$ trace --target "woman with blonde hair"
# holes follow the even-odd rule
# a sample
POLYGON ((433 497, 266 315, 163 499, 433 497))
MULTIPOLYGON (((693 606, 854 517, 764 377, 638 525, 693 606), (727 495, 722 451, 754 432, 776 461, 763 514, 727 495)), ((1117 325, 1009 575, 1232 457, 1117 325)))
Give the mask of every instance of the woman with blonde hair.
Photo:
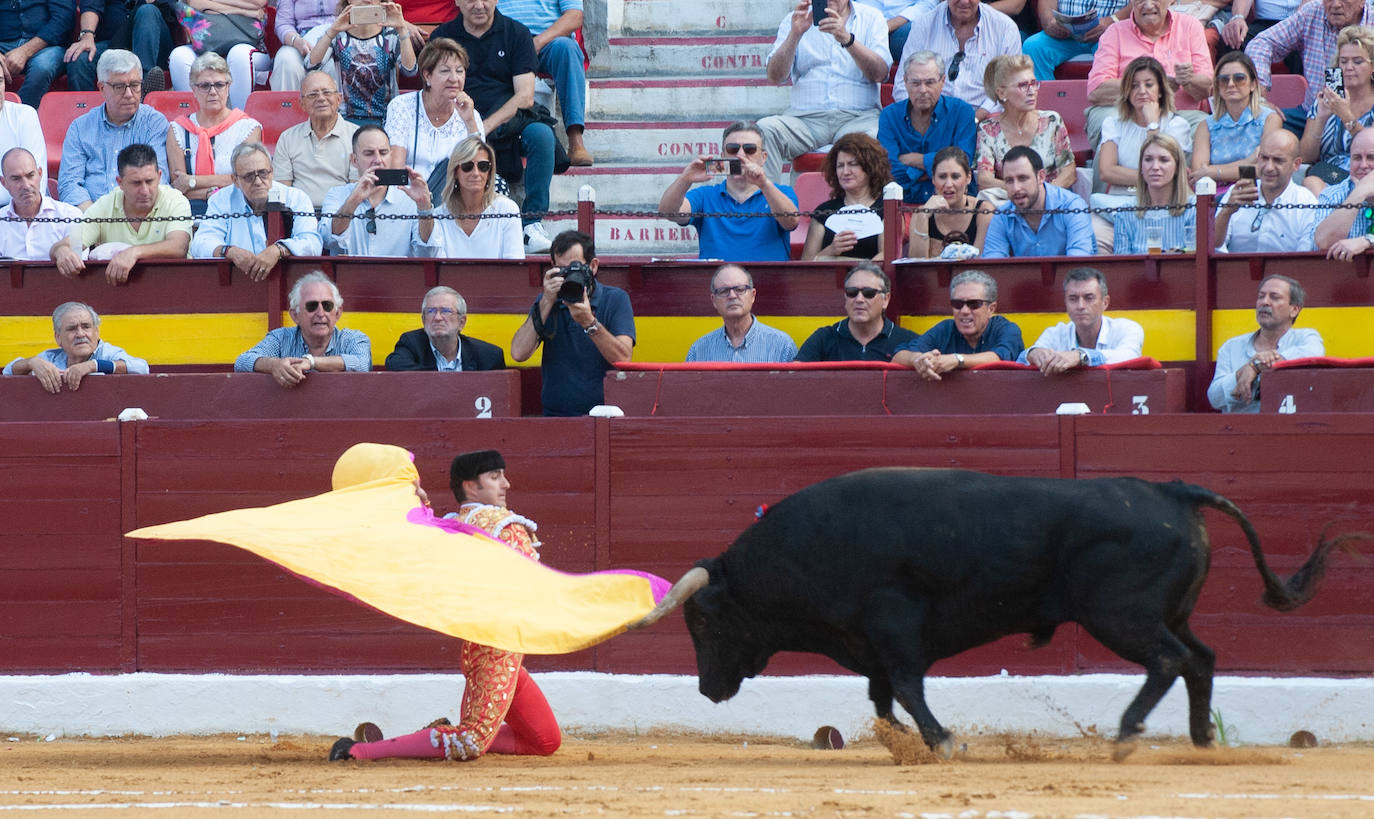
POLYGON ((199 215, 205 212, 209 195, 219 188, 233 184, 232 154, 237 146, 246 142, 261 142, 262 125, 242 110, 229 106, 229 93, 232 81, 227 60, 214 52, 207 52, 195 58, 190 67, 189 80, 198 109, 191 114, 179 116, 169 124, 165 138, 170 184, 190 201, 193 214, 199 215))
POLYGON ((1165 68, 1153 57, 1141 56, 1127 64, 1121 79, 1122 95, 1118 101, 1115 114, 1107 117, 1102 124, 1102 137, 1095 156, 1095 170, 1098 181, 1106 185, 1106 193, 1092 193, 1091 202, 1094 208, 1107 208, 1133 204, 1140 151, 1147 136, 1155 131, 1173 136, 1185 153, 1191 150, 1193 129, 1185 118, 1176 113, 1173 94, 1165 68))
POLYGON ((422 220, 418 232, 423 249, 431 255, 446 258, 492 258, 525 259, 519 208, 512 200, 495 192, 495 171, 494 150, 479 137, 471 136, 458 143, 449 157, 443 203, 433 212, 433 228, 427 231, 422 220))
POLYGON ((1363 26, 1347 26, 1338 33, 1336 58, 1333 67, 1340 69, 1341 87, 1338 91, 1327 86, 1319 89, 1300 142, 1301 160, 1312 164, 1302 183, 1318 195, 1327 186, 1345 180, 1349 174, 1351 144, 1355 135, 1365 128, 1374 126, 1374 28, 1363 26))
POLYGON ((1117 254, 1139 254, 1148 252, 1148 231, 1153 227, 1160 231, 1160 251, 1181 252, 1195 247, 1196 209, 1190 190, 1183 150, 1177 141, 1166 134, 1152 133, 1146 137, 1139 155, 1136 185, 1136 211, 1122 211, 1113 215, 1114 237, 1113 252, 1117 254))
POLYGON ((836 232, 826 221, 838 211, 860 211, 863 218, 869 222, 875 217, 881 224, 883 189, 892 179, 888 155, 880 142, 865 133, 857 132, 843 135, 835 141, 822 167, 822 173, 831 190, 833 198, 818 205, 811 221, 801 256, 802 260, 849 258, 882 260, 883 231, 858 238, 854 229, 842 229, 836 232))
POLYGON ((996 56, 989 62, 984 74, 984 85, 988 98, 1003 106, 1003 113, 990 116, 978 124, 976 159, 977 186, 983 198, 1004 201, 1004 184, 1001 178, 1002 159, 1012 147, 1024 145, 1038 152, 1044 164, 1047 182, 1069 189, 1076 180, 1076 167, 1067 129, 1059 112, 1037 109, 1040 81, 1035 79, 1032 59, 1024 54, 996 56))
POLYGON ((1216 64, 1212 102, 1212 114, 1199 123, 1194 134, 1190 182, 1205 176, 1227 185, 1238 180, 1240 166, 1256 164, 1260 141, 1264 135, 1282 126, 1282 117, 1264 102, 1253 61, 1241 51, 1232 51, 1222 56, 1216 64))

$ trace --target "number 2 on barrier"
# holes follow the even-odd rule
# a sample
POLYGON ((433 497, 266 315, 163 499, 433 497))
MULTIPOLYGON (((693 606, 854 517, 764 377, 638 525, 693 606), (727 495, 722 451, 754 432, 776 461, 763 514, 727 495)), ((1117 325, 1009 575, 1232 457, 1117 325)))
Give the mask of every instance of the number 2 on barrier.
POLYGON ((492 418, 492 402, 489 396, 478 396, 473 403, 476 410, 475 418, 492 418))

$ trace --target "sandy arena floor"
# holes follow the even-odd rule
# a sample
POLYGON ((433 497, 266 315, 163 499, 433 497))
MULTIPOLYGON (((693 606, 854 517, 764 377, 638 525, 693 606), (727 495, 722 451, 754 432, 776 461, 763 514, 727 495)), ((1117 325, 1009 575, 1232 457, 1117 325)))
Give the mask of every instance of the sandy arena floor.
POLYGON ((375 816, 420 812, 477 814, 646 816, 1019 817, 1374 817, 1374 747, 1250 747, 1200 752, 1183 742, 1145 743, 1124 764, 1110 762, 1110 744, 1099 739, 1037 740, 1025 737, 968 737, 969 749, 950 762, 894 763, 894 754, 870 737, 836 751, 814 750, 797 741, 760 737, 652 734, 639 736, 573 734, 553 758, 487 757, 471 764, 407 761, 325 763, 330 738, 247 736, 97 739, 0 738, 0 812, 72 812, 82 816, 281 816, 322 811, 335 816, 375 816))

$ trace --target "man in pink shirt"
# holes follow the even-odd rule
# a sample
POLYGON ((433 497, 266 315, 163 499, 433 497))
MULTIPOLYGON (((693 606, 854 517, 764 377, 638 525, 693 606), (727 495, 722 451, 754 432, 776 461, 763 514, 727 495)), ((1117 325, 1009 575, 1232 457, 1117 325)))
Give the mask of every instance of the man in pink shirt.
POLYGON ((1086 132, 1093 144, 1098 143, 1102 122, 1111 112, 1121 94, 1120 77, 1126 65, 1138 56, 1152 56, 1164 66, 1175 92, 1175 103, 1180 113, 1194 125, 1206 115, 1197 109, 1199 102, 1210 96, 1213 80, 1213 65, 1201 23, 1195 17, 1169 12, 1170 0, 1137 0, 1131 7, 1131 16, 1108 27, 1101 36, 1087 83, 1090 106, 1087 113, 1086 132))

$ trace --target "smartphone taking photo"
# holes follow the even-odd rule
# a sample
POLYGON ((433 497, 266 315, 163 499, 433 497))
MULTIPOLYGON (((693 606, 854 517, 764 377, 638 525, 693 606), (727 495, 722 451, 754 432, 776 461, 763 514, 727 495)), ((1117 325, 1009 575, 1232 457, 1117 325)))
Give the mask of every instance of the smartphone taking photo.
POLYGON ((1238 167, 1238 178, 1242 180, 1257 180, 1257 167, 1253 165, 1242 165, 1238 167))
POLYGON ((380 5, 351 5, 349 11, 349 20, 351 25, 360 25, 381 24, 386 20, 386 9, 380 5))
POLYGON ((717 158, 707 160, 708 167, 711 169, 713 173, 737 176, 742 173, 742 164, 740 158, 717 158))
POLYGON ((387 186, 405 186, 409 184, 409 173, 404 169, 377 168, 374 172, 378 185, 387 186))
POLYGON ((828 0, 812 0, 813 25, 819 26, 827 17, 828 0))

